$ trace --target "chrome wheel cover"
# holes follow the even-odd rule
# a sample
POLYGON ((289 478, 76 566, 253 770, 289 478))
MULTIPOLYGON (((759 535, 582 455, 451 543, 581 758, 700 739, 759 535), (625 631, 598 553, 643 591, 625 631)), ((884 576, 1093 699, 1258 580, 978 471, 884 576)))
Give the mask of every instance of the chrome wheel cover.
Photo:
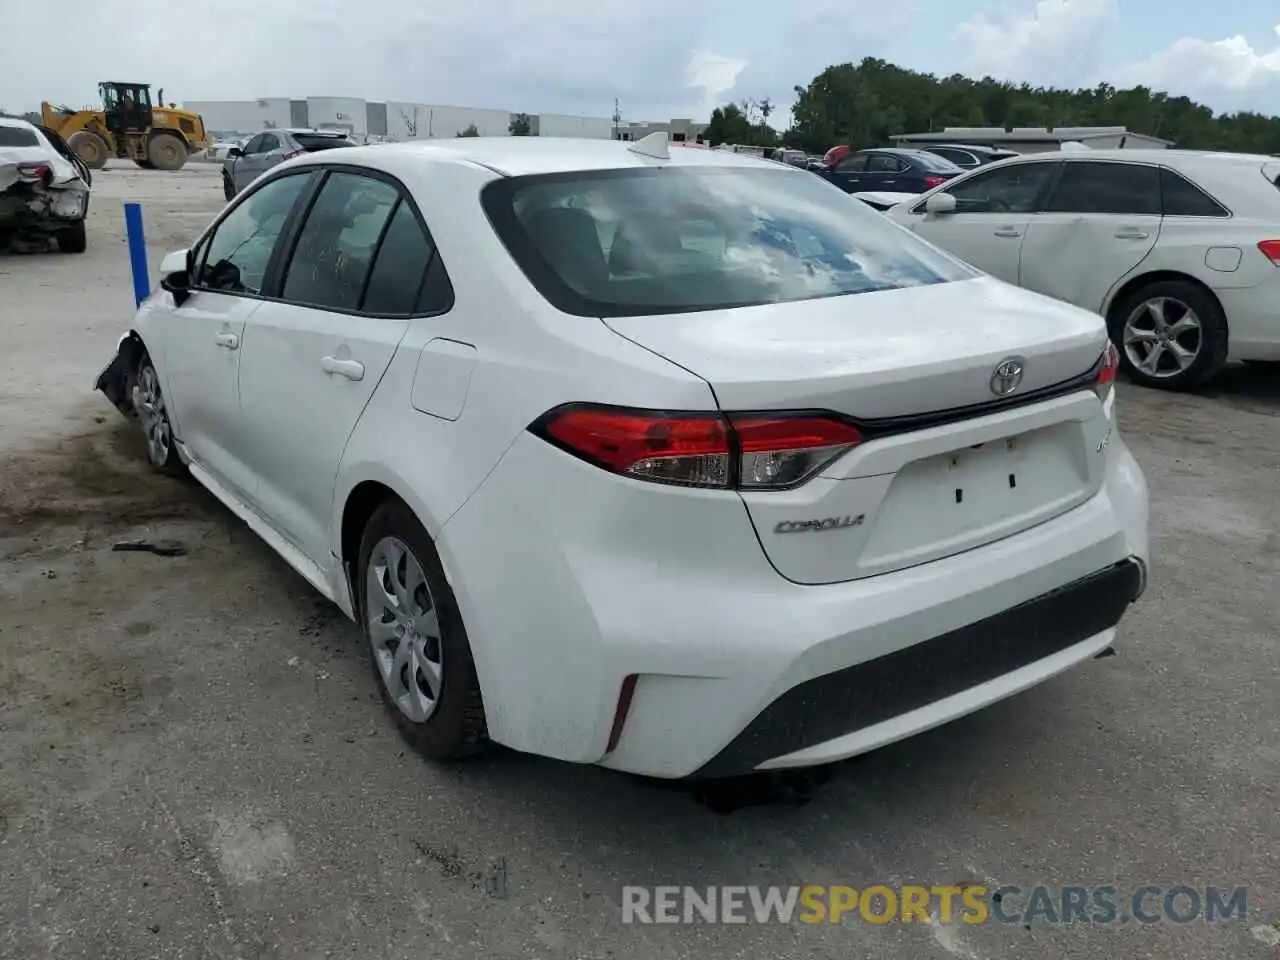
POLYGON ((1200 318, 1188 304, 1173 297, 1155 297, 1141 303, 1127 318, 1122 332, 1121 345, 1130 364, 1141 374, 1154 379, 1167 379, 1183 374, 1195 361, 1203 346, 1203 328, 1200 318))
POLYGON ((421 566, 408 546, 398 538, 389 536, 380 540, 371 552, 366 573, 366 618, 373 655, 386 690, 403 715, 412 723, 421 724, 431 717, 438 704, 442 688, 443 662, 440 626, 435 603, 421 566))

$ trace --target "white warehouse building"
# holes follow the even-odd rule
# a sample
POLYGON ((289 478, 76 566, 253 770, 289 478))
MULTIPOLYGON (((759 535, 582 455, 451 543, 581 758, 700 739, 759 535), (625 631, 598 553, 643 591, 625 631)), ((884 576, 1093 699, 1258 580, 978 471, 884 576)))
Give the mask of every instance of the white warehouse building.
MULTIPOLYGON (((311 97, 303 99, 275 98, 232 101, 184 101, 183 108, 200 113, 209 132, 216 139, 250 135, 264 129, 291 128, 343 129, 358 141, 373 136, 401 140, 454 137, 473 125, 480 136, 507 136, 517 115, 511 111, 408 102, 372 102, 357 98, 311 97)), ((613 139, 616 126, 611 118, 548 114, 527 114, 531 135, 613 139)), ((629 140, 661 128, 670 131, 674 140, 694 140, 707 125, 683 118, 662 122, 629 123, 617 126, 617 138, 629 140)))

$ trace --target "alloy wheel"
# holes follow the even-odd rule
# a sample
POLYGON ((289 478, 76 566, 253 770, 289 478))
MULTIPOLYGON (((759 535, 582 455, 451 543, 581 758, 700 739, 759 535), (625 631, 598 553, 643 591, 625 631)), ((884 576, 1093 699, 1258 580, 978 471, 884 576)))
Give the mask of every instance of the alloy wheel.
POLYGON ((404 716, 413 723, 420 724, 430 718, 438 705, 442 688, 443 656, 439 619, 435 603, 421 565, 407 545, 397 537, 385 537, 378 542, 370 554, 366 577, 366 615, 372 651, 387 692, 404 716))
POLYGON ((134 390, 133 403, 147 440, 149 457, 155 466, 163 466, 168 462, 172 445, 172 429, 155 368, 149 363, 144 363, 140 370, 134 390))
POLYGON ((1156 297, 1143 302, 1131 312, 1125 323, 1121 337, 1122 347, 1130 364, 1139 372, 1154 379, 1168 379, 1184 373, 1198 358, 1203 342, 1203 328, 1200 318, 1188 304, 1173 297, 1156 297))

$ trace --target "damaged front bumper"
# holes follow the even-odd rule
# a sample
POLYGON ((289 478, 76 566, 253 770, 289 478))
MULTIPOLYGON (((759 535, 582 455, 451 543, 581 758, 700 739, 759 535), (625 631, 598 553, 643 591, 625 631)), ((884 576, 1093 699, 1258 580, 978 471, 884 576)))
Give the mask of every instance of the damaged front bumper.
POLYGON ((15 181, 0 190, 0 227, 27 232, 56 233, 85 218, 87 213, 89 188, 78 179, 66 182, 49 184, 15 181))
POLYGON ((131 394, 131 377, 137 361, 139 343, 130 333, 120 339, 115 355, 103 368, 95 380, 94 389, 103 393, 120 412, 130 418, 136 416, 131 394))

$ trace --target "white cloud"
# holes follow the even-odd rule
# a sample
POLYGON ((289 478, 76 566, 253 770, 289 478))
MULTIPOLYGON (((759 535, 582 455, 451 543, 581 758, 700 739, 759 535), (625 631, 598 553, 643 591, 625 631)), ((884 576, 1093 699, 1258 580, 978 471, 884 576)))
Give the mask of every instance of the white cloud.
MULTIPOLYGON (((1196 91, 1244 90, 1280 80, 1280 41, 1269 51, 1256 50, 1244 36, 1238 35, 1215 41, 1193 38, 1183 38, 1149 57, 1123 68, 1116 77, 1119 85, 1141 84, 1177 93, 1196 91)), ((1280 25, 1274 31, 1280 37, 1280 25)))
POLYGON ((686 69, 686 74, 690 86, 702 91, 700 116, 709 116, 712 110, 726 101, 726 95, 733 90, 741 73, 748 66, 747 60, 729 57, 707 51, 698 51, 693 54, 686 69))
POLYGON ((1032 7, 1019 14, 996 16, 985 12, 957 26, 954 37, 966 48, 970 69, 977 74, 1047 84, 1063 82, 1078 85, 1089 70, 1092 53, 1103 30, 1119 18, 1118 0, 1039 0, 1032 7))

